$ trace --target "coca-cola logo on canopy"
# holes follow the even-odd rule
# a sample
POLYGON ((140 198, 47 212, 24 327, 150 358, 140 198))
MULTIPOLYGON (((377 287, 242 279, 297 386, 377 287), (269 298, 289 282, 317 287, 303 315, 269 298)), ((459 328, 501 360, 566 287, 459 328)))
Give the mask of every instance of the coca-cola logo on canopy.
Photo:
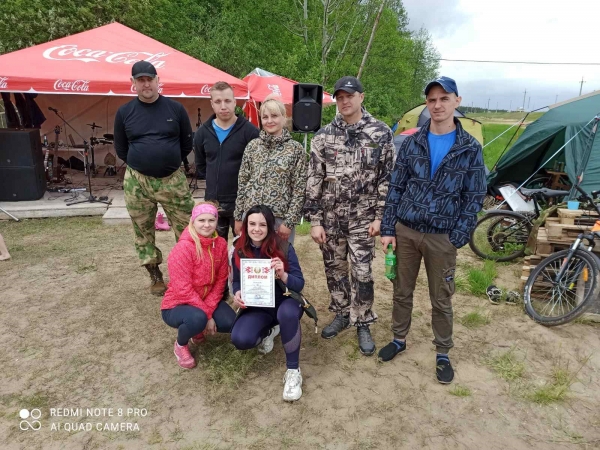
POLYGON ((89 92, 89 80, 79 80, 69 81, 60 79, 55 81, 54 86, 54 90, 59 90, 77 92, 89 92))
POLYGON ((269 90, 271 90, 275 95, 282 96, 282 94, 279 86, 275 84, 268 84, 267 86, 269 90))
POLYGON ((211 89, 209 85, 206 84, 202 86, 200 93, 202 95, 210 95, 210 91, 211 89))
MULTIPOLYGON (((163 90, 164 83, 160 82, 159 82, 158 86, 158 90, 159 94, 162 94, 163 90)), ((136 86, 132 84, 130 89, 132 93, 137 93, 137 91, 135 87, 136 86)))
POLYGON ((0 77, 0 88, 2 89, 6 89, 8 86, 8 77, 0 77))
POLYGON ((43 57, 50 60, 74 60, 86 62, 100 62, 102 61, 114 64, 120 64, 133 65, 136 61, 144 60, 152 63, 157 69, 165 66, 166 62, 160 59, 170 54, 161 52, 155 53, 136 51, 120 52, 116 52, 100 50, 94 50, 86 48, 81 49, 75 44, 67 44, 49 48, 43 52, 43 57))

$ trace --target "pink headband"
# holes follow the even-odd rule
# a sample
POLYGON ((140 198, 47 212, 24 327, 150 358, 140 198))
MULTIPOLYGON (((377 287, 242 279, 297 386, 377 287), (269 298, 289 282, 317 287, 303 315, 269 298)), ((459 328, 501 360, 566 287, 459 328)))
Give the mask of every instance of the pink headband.
POLYGON ((192 221, 194 221, 199 215, 204 214, 210 214, 214 216, 216 218, 218 218, 218 211, 216 207, 210 204, 209 204, 203 203, 205 204, 200 204, 195 206, 192 211, 192 221))

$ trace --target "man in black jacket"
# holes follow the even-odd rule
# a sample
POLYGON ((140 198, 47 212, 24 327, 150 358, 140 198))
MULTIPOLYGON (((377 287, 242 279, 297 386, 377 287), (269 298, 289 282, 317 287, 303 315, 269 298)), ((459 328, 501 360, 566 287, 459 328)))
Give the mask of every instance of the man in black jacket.
POLYGON ((242 116, 235 116, 235 108, 236 104, 232 87, 227 82, 216 82, 211 89, 211 103, 214 113, 194 135, 194 149, 198 179, 206 179, 205 200, 215 200, 219 202, 219 216, 217 226, 217 231, 220 236, 227 240, 230 227, 234 234, 235 221, 233 216, 238 189, 238 176, 244 151, 248 143, 259 136, 259 130, 242 116))

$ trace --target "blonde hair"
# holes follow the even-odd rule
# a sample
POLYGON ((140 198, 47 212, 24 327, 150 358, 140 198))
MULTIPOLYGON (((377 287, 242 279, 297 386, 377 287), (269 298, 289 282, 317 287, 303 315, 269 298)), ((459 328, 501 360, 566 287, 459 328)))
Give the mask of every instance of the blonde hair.
POLYGON ((260 109, 260 113, 261 119, 264 112, 267 111, 273 114, 278 114, 286 118, 287 118, 286 110, 285 106, 280 97, 275 95, 271 94, 262 102, 260 109))
MULTIPOLYGON (((188 226, 188 230, 191 237, 195 244, 196 252, 198 259, 202 259, 203 253, 199 235, 194 227, 192 218, 191 218, 188 226)), ((218 210, 219 203, 216 201, 204 201, 202 202, 198 202, 195 206, 203 204, 209 204, 216 207, 218 210)), ((216 229, 212 236, 215 237, 216 234, 216 229)))

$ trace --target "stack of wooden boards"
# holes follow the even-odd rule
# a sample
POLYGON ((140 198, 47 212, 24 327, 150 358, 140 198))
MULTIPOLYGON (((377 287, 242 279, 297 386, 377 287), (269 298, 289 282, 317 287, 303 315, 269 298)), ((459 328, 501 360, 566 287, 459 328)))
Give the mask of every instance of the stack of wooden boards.
MULTIPOLYGON (((545 227, 539 227, 537 238, 536 254, 525 257, 521 277, 521 289, 522 291, 530 274, 539 263, 545 258, 553 253, 570 247, 579 234, 590 231, 596 220, 598 220, 598 214, 594 211, 580 210, 558 209, 556 217, 550 217, 546 218, 545 227)), ((594 315, 600 319, 600 302, 596 302, 590 310, 594 315)), ((593 251, 600 257, 600 244, 593 251)))

